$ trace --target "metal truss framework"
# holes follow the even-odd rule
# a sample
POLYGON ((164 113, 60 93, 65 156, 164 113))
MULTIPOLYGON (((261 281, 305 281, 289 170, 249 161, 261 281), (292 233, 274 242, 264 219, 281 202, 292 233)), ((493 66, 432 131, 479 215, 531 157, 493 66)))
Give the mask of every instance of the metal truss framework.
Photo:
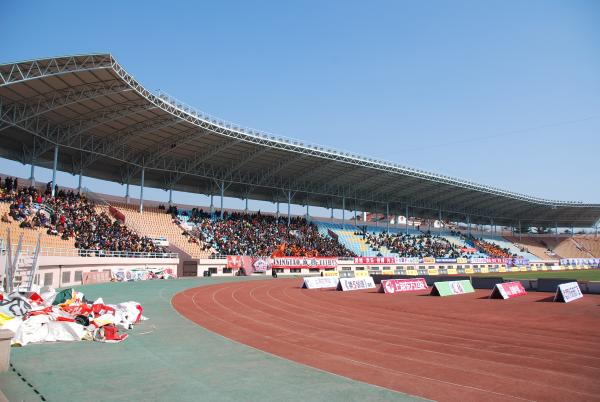
MULTIPOLYGON (((120 166, 120 172, 114 181, 123 181, 123 177, 131 178, 141 172, 162 174, 165 188, 174 189, 181 180, 205 179, 224 188, 238 188, 235 193, 225 195, 247 197, 254 192, 267 190, 273 195, 282 190, 286 196, 301 194, 314 205, 327 206, 342 205, 346 198, 355 200, 362 209, 379 205, 390 209, 391 214, 402 214, 406 206, 426 217, 437 218, 440 210, 446 216, 463 216, 473 223, 495 222, 514 225, 519 221, 537 225, 566 224, 593 225, 600 216, 600 205, 540 199, 385 162, 268 135, 218 120, 190 108, 166 96, 150 92, 125 71, 110 54, 99 54, 53 58, 0 65, 0 136, 13 130, 23 136, 30 135, 31 145, 23 144, 21 161, 35 162, 57 146, 78 153, 80 161, 72 166, 81 173, 103 161, 112 161, 120 166), (78 84, 29 96, 20 96, 20 90, 33 86, 36 82, 52 79, 64 80, 76 76, 78 84), (101 100, 105 101, 98 108, 61 120, 48 115, 76 105, 95 103, 101 100), (251 147, 233 162, 219 163, 220 156, 241 146, 251 147), (250 168, 258 159, 269 158, 271 152, 279 154, 269 165, 260 165, 258 170, 250 168), (151 146, 136 146, 139 138, 147 139, 153 133, 162 133, 151 146), (344 177, 322 177, 331 169, 344 172, 344 177), (203 138, 213 139, 212 143, 199 147, 189 145, 203 138), (175 155, 175 151, 185 150, 189 146, 193 153, 184 157, 175 155), (298 166, 301 172, 289 170, 305 162, 318 163, 309 167, 298 166), (355 174, 369 174, 358 183, 355 174), (108 135, 101 128, 112 128, 108 135), (84 75, 91 81, 82 83, 84 75)), ((16 150, 6 150, 5 155, 14 155, 16 150)))

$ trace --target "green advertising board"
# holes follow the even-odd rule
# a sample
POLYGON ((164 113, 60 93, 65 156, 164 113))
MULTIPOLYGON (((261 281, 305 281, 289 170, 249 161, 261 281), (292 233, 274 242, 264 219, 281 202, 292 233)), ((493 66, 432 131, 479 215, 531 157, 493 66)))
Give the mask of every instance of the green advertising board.
POLYGON ((460 280, 458 281, 449 281, 435 282, 431 291, 430 295, 437 296, 448 296, 469 293, 474 293, 474 288, 469 280, 460 280))

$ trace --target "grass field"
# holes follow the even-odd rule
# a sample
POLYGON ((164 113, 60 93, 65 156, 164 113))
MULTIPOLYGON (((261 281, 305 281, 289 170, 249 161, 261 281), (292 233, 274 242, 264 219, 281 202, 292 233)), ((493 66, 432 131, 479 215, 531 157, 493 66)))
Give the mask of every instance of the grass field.
POLYGON ((474 274, 477 276, 488 276, 501 277, 511 279, 526 279, 549 278, 563 278, 587 281, 600 281, 600 270, 595 269, 593 270, 581 270, 559 271, 548 271, 530 272, 506 273, 474 274))

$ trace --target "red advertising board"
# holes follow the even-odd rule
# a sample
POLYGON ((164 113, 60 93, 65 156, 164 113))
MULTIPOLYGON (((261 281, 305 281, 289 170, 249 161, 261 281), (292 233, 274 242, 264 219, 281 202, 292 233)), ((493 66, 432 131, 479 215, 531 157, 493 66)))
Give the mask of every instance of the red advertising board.
POLYGON ((273 257, 271 260, 272 264, 272 268, 311 268, 316 269, 337 268, 337 257, 273 257))
POLYGON ((523 296, 527 294, 520 281, 514 281, 512 282, 498 283, 494 288, 489 298, 496 299, 508 299, 516 297, 523 296))
POLYGON ((227 268, 236 269, 238 269, 242 267, 242 257, 240 256, 227 256, 226 259, 227 260, 226 265, 227 268))
POLYGON ((404 292, 423 290, 427 290, 428 288, 427 284, 424 278, 416 278, 412 279, 396 279, 382 280, 380 285, 379 292, 389 294, 404 292))

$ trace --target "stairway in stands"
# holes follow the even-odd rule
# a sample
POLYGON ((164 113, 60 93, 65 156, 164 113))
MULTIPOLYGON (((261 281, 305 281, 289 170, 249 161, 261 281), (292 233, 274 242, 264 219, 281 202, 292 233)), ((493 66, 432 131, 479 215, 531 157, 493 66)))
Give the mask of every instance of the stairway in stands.
MULTIPOLYGON (((184 257, 196 259, 201 258, 209 258, 212 252, 202 250, 198 244, 189 242, 189 237, 183 235, 184 229, 173 222, 171 215, 166 213, 156 207, 145 207, 144 211, 141 215, 137 207, 123 203, 111 201, 110 204, 125 216, 125 224, 129 226, 141 234, 153 238, 164 237, 168 240, 170 249, 174 252, 183 253, 184 257)), ((107 205, 101 205, 97 207, 109 214, 107 205)))

